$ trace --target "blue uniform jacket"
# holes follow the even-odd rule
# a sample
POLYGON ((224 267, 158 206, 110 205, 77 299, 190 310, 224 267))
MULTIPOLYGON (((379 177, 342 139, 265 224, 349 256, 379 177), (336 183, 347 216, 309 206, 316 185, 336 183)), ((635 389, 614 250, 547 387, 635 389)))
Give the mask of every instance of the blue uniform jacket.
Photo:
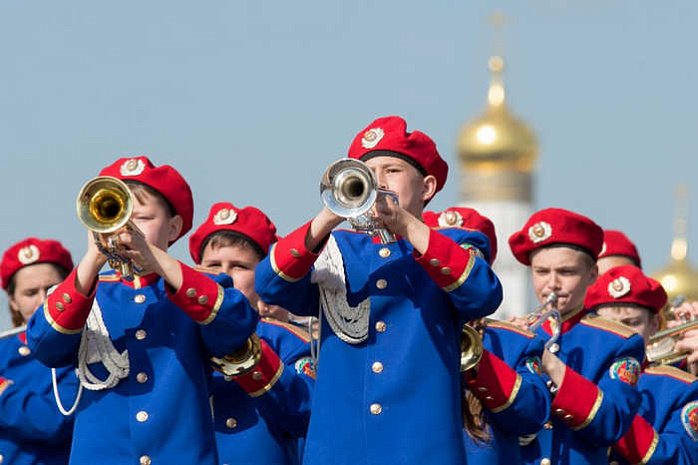
POLYGON ((642 399, 639 411, 630 429, 614 448, 611 463, 675 464, 679 465, 698 464, 698 379, 692 375, 670 366, 651 366, 646 369, 640 377, 638 388, 642 399))
MULTIPOLYGON (((146 464, 171 463, 217 464, 217 456, 209 399, 210 379, 209 357, 226 355, 244 342, 254 331, 258 318, 243 294, 233 288, 230 277, 223 275, 210 278, 182 264, 183 284, 179 290, 171 289, 158 275, 149 275, 127 284, 112 273, 101 276, 91 296, 84 296, 74 288, 75 271, 49 295, 45 303, 30 320, 27 334, 30 346, 39 360, 50 366, 75 365, 81 335, 94 298, 99 305, 112 342, 119 353, 128 349, 129 375, 110 390, 84 390, 76 415, 70 463, 146 464)), ((107 371, 101 361, 89 365, 90 370, 101 379, 107 378, 107 371)))
MULTIPOLYGON (((340 278, 346 281, 340 297, 343 304, 358 308, 368 303, 370 309, 365 322, 365 339, 355 343, 345 342, 330 326, 325 308, 321 323, 321 343, 317 382, 315 386, 311 420, 305 445, 304 464, 353 464, 461 463, 465 460, 462 432, 459 363, 460 358, 459 339, 462 321, 491 314, 502 299, 501 285, 487 263, 459 245, 474 242, 478 248, 487 250, 487 239, 481 233, 460 231, 457 242, 435 231, 430 232, 428 251, 420 256, 404 238, 386 246, 376 243, 366 234, 340 230, 331 233, 344 261, 340 278)), ((320 293, 317 266, 310 272, 318 256, 304 247, 307 224, 274 245, 269 255, 256 269, 256 290, 264 301, 284 306, 296 314, 318 315, 320 293)), ((363 328, 359 317, 357 326, 363 328)))
MULTIPOLYGON (((22 465, 29 464, 64 464, 68 462, 73 423, 72 417, 64 417, 57 408, 53 393, 51 371, 36 359, 27 345, 24 334, 0 340, 0 421, 0 454, 3 463, 22 465)), ((69 396, 74 396, 77 390, 77 378, 69 368, 57 369, 57 383, 62 392, 69 396)))
MULTIPOLYGON (((598 317, 584 317, 587 311, 582 309, 564 317, 560 337, 557 342, 559 349, 556 354, 568 368, 552 402, 552 423, 538 433, 536 440, 521 449, 524 462, 537 464, 546 459, 553 464, 599 464, 608 462, 608 448, 621 438, 628 429, 640 405, 639 395, 635 386, 640 373, 640 362, 644 357, 643 338, 624 325, 598 317)), ((541 337, 548 338, 551 331, 547 321, 538 331, 541 337)))
POLYGON ((484 444, 475 441, 466 433, 465 438, 467 464, 498 464, 507 465, 521 462, 519 440, 519 436, 534 433, 541 429, 548 419, 550 410, 550 395, 540 372, 540 365, 545 341, 531 332, 523 330, 507 322, 488 321, 484 331, 483 346, 485 353, 475 376, 471 373, 466 374, 466 385, 483 403, 490 432, 491 440, 484 444))
POLYGON ((268 319, 261 319, 256 334, 271 347, 279 357, 284 366, 282 373, 271 389, 255 397, 250 396, 243 387, 234 382, 234 378, 215 372, 213 379, 213 408, 219 459, 222 464, 292 465, 301 463, 298 454, 298 439, 305 436, 310 415, 310 403, 315 374, 311 359, 309 338, 299 329, 287 324, 268 319))

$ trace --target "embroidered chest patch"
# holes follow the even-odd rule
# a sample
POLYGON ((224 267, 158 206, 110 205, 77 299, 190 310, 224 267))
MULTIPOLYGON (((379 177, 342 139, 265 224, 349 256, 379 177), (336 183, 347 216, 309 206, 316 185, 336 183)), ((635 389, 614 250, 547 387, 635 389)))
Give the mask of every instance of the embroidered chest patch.
POLYGON ((313 379, 316 379, 316 373, 311 357, 305 357, 300 359, 295 362, 294 366, 297 372, 297 373, 305 375, 313 379))
POLYGON ((698 441, 698 401, 694 401, 685 405, 681 413, 681 417, 682 423, 685 429, 688 434, 694 441, 698 441))
POLYGON ((633 386, 637 384, 640 373, 640 363, 635 359, 631 357, 618 359, 610 366, 609 372, 611 379, 617 379, 633 386))
POLYGON ((539 357, 537 356, 533 356, 535 357, 530 357, 525 361, 525 365, 530 372, 534 374, 541 375, 541 371, 540 367, 541 361, 539 357))

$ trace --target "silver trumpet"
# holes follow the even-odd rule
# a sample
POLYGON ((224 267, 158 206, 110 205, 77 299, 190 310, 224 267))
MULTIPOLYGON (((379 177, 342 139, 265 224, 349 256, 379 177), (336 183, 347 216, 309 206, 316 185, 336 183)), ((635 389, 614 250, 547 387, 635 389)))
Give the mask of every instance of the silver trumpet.
POLYGON ((355 159, 343 158, 329 165, 322 178, 320 184, 320 191, 323 204, 335 215, 345 218, 355 230, 367 232, 370 236, 378 236, 382 244, 395 242, 395 236, 385 228, 383 223, 371 213, 377 200, 382 196, 391 196, 397 203, 398 199, 394 192, 379 188, 375 176, 371 170, 364 162, 355 159))
MULTIPOLYGON (((688 357, 689 352, 681 351, 675 349, 675 345, 685 332, 698 329, 698 320, 679 317, 681 324, 673 328, 669 328, 658 332, 649 338, 646 348, 646 357, 649 362, 661 364, 673 364, 679 362, 688 357)), ((675 315, 678 308, 682 305, 685 300, 685 296, 679 296, 671 300, 667 313, 675 315)))
POLYGON ((526 316, 529 331, 535 332, 545 321, 552 317, 555 323, 553 325, 553 334, 545 344, 545 349, 550 350, 550 347, 556 342, 559 337, 561 328, 561 317, 557 305, 558 297, 556 293, 552 292, 547 296, 546 300, 533 311, 526 316))

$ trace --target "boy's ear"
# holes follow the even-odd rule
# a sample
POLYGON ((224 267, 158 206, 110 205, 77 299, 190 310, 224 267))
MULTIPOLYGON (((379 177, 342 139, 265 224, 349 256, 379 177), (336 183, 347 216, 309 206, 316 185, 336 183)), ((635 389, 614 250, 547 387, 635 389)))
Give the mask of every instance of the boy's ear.
POLYGON ((436 177, 432 175, 428 175, 424 177, 422 187, 422 199, 425 203, 431 199, 435 195, 436 191, 437 183, 436 177))
POLYGON ((169 229, 168 236, 169 242, 173 242, 178 238, 183 227, 183 220, 180 215, 176 215, 169 219, 169 229))

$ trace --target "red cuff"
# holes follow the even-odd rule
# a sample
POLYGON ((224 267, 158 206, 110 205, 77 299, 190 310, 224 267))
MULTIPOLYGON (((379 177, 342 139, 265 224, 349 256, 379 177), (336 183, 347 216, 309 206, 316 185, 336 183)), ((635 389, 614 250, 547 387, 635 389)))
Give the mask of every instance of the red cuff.
POLYGON ((260 360, 256 367, 252 370, 242 375, 234 377, 235 381, 252 397, 259 397, 271 389, 278 380, 282 373, 284 366, 279 357, 269 345, 265 341, 261 340, 261 346, 262 352, 260 360))
POLYGON ((626 434, 614 445, 614 449, 626 459, 629 463, 647 463, 654 453, 658 444, 659 436, 652 426, 640 415, 636 415, 634 418, 630 428, 626 434))
POLYGON ((603 400, 603 392, 592 382, 568 367, 566 368, 562 383, 552 403, 552 413, 559 419, 565 422, 571 428, 576 431, 584 428, 594 419, 603 400))
POLYGON ((522 380, 520 376, 510 367, 505 362, 485 349, 479 364, 475 370, 469 370, 466 374, 466 383, 468 387, 482 402, 489 409, 495 413, 501 412, 510 406, 515 399, 519 391, 522 380))
POLYGON ((307 249, 305 245, 305 238, 312 222, 308 222, 285 237, 281 239, 273 245, 269 255, 272 268, 276 274, 285 280, 291 282, 295 282, 302 278, 310 271, 312 266, 319 255, 307 249))
POLYGON ((0 395, 11 385, 13 384, 13 381, 0 377, 0 395))
POLYGON ((96 286, 94 286, 90 295, 86 296, 79 292, 75 286, 77 275, 77 266, 60 285, 59 284, 47 298, 43 306, 44 316, 48 323, 57 331, 64 334, 74 334, 79 333, 83 329, 92 306, 95 294, 96 286))
POLYGON ((224 294, 224 290, 220 285, 210 278, 185 265, 180 262, 180 266, 182 274, 182 284, 176 292, 168 284, 166 288, 168 296, 172 302, 200 324, 207 324, 214 320, 223 302, 224 294))
POLYGON ((456 289, 464 283, 469 275, 475 263, 475 259, 474 252, 463 248, 453 240, 438 232, 432 229, 430 233, 427 251, 419 257, 415 249, 415 258, 422 266, 435 282, 438 285, 448 293, 456 289))

